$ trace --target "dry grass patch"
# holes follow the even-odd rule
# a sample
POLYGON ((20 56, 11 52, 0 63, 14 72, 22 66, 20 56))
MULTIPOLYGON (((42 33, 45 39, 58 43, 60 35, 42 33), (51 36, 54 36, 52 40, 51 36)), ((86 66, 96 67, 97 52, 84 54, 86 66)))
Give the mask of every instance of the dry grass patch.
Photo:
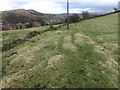
POLYGON ((104 47, 109 50, 113 52, 116 51, 118 51, 118 45, 117 44, 109 43, 104 43, 103 46, 104 47))
POLYGON ((4 39, 0 38, 0 42, 1 41, 4 39))
POLYGON ((71 43, 71 36, 69 35, 70 36, 65 36, 64 41, 64 43, 71 43))
POLYGON ((104 48, 104 47, 97 45, 95 47, 95 51, 102 54, 107 55, 111 53, 104 48))
POLYGON ((96 37, 96 41, 97 40, 101 42, 103 42, 105 40, 112 40, 116 39, 117 41, 118 36, 115 34, 111 34, 113 35, 100 35, 96 37))
POLYGON ((73 51, 76 51, 77 49, 78 48, 71 43, 65 43, 64 45, 63 43, 63 48, 73 51))
POLYGON ((9 57, 9 59, 12 59, 10 63, 11 64, 16 61, 20 60, 24 60, 26 63, 30 63, 34 57, 35 53, 33 52, 37 52, 36 51, 41 49, 43 46, 44 45, 40 44, 39 45, 32 47, 25 47, 21 49, 17 50, 17 52, 19 52, 16 56, 15 54, 13 60, 12 57, 14 56, 9 57))
POLYGON ((78 44, 85 43, 91 44, 95 44, 95 43, 90 37, 80 33, 76 33, 74 36, 75 40, 74 39, 74 43, 78 44))
POLYGON ((28 64, 32 62, 34 57, 35 56, 28 56, 30 57, 25 58, 25 62, 28 64))
POLYGON ((42 67, 43 64, 41 63, 29 69, 29 72, 32 72, 33 70, 37 70, 37 69, 42 67))
POLYGON ((74 43, 80 44, 78 43, 83 43, 84 42, 83 35, 79 33, 76 33, 74 36, 75 40, 74 41, 74 43))
POLYGON ((58 63, 58 62, 64 58, 64 55, 54 55, 56 56, 52 56, 48 61, 48 67, 52 67, 58 63))
POLYGON ((12 80, 16 80, 24 76, 25 74, 22 73, 25 72, 21 70, 19 71, 18 72, 8 76, 3 77, 1 81, 0 82, 1 86, 3 87, 1 88, 6 88, 10 86, 8 85, 12 82, 14 81, 12 80))
POLYGON ((64 31, 57 31, 56 30, 55 35, 60 34, 64 31))
POLYGON ((19 49, 15 51, 20 52, 22 53, 28 50, 29 47, 22 47, 19 49))
POLYGON ((6 37, 4 38, 0 38, 1 42, 3 40, 8 40, 9 38, 10 37, 6 37))
POLYGON ((86 43, 91 44, 95 44, 95 42, 89 37, 84 35, 84 40, 85 38, 86 43))
POLYGON ((76 51, 77 49, 78 48, 71 43, 71 37, 73 36, 68 35, 70 36, 66 36, 64 39, 64 41, 63 48, 66 49, 73 51, 76 51))
POLYGON ((106 59, 103 63, 103 61, 99 62, 101 66, 102 66, 111 70, 115 73, 118 74, 118 71, 114 68, 118 67, 118 64, 114 58, 113 52, 111 52, 117 50, 118 47, 117 44, 109 43, 105 43, 101 46, 97 45, 95 47, 95 51, 102 54, 106 57, 106 59))
POLYGON ((118 75, 118 69, 115 69, 117 67, 118 68, 119 66, 117 62, 111 57, 109 57, 106 61, 102 62, 99 62, 100 65, 111 70, 116 74, 118 75))
POLYGON ((112 58, 107 58, 109 59, 101 63, 100 61, 100 63, 102 66, 107 68, 111 69, 116 66, 118 66, 118 63, 112 58))

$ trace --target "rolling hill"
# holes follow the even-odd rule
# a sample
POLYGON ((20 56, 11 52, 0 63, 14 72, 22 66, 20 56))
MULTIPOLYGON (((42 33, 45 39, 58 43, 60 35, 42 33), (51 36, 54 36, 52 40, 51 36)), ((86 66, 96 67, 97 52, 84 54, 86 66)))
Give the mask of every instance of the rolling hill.
MULTIPOLYGON (((118 61, 118 13, 113 13, 115 14, 112 14, 96 18, 95 19, 83 20, 77 23, 71 24, 70 23, 70 28, 68 31, 65 26, 53 31, 48 31, 39 35, 36 36, 30 39, 24 43, 17 46, 5 52, 2 52, 2 73, 3 79, 2 77, 1 83, 3 86, 3 88, 118 88, 118 66, 119 68, 118 61)), ((0 33, 3 35, 0 40, 3 42, 3 45, 10 42, 10 41, 25 37, 26 34, 30 32, 36 31, 40 32, 48 28, 50 26, 45 26, 43 27, 39 27, 35 28, 12 31, 1 31, 0 33)), ((55 27, 57 27, 56 24, 55 27)))
POLYGON ((58 20, 59 20, 63 21, 65 18, 66 17, 55 15, 57 14, 44 14, 31 9, 27 10, 23 9, 16 9, 16 10, 2 11, 2 14, 1 12, 0 17, 2 17, 2 22, 5 23, 13 23, 11 24, 22 22, 23 23, 35 21, 44 22, 42 21, 46 22, 50 22, 50 20, 56 20, 56 24, 58 20))

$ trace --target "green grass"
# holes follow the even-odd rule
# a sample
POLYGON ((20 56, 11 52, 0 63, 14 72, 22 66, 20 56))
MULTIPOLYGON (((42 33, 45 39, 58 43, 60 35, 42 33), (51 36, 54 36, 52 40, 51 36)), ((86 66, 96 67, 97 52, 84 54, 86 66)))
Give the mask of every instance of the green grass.
MULTIPOLYGON (((3 41, 2 39, 2 44, 5 44, 12 40, 13 40, 24 37, 28 32, 35 31, 42 31, 49 27, 50 26, 46 26, 42 27, 39 27, 38 29, 38 27, 27 29, 11 30, 9 32, 7 31, 3 31, 2 33, 2 37, 3 41)), ((1 34, 1 33, 0 32, 0 34, 1 34)))
MULTIPOLYGON (((118 38, 118 29, 117 31, 118 24, 117 20, 118 18, 117 14, 112 14, 110 15, 93 19, 85 20, 77 23, 71 24, 70 25, 70 30, 67 30, 65 26, 61 28, 56 31, 51 31, 47 32, 40 36, 39 35, 20 45, 19 45, 12 49, 6 52, 1 53, 3 54, 2 58, 3 80, 3 87, 10 88, 10 87, 15 88, 25 88, 23 87, 30 88, 74 88, 118 88, 118 70, 117 57, 118 55, 117 50, 118 46, 117 45, 118 41, 117 36, 118 38)), ((41 27, 29 29, 14 31, 7 31, 1 32, 3 36, 2 40, 3 44, 7 43, 7 42, 24 36, 29 32, 34 30, 37 31, 41 31, 47 28, 48 28, 48 26, 46 27, 41 27)))

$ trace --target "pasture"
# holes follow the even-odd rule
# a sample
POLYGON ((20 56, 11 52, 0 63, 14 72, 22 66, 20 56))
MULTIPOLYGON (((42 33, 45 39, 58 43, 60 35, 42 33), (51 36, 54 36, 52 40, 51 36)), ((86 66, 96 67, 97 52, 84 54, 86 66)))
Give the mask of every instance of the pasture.
MULTIPOLYGON (((7 88, 118 88, 118 32, 118 17, 117 13, 93 19, 85 20, 78 22, 79 23, 70 24, 70 28, 71 29, 67 30, 65 25, 59 29, 55 31, 49 31, 40 35, 34 37, 26 42, 15 47, 8 51, 4 52, 2 52, 2 73, 3 77, 1 81, 2 87, 7 88)), ((40 27, 28 29, 21 30, 1 31, 0 33, 2 34, 1 38, 2 46, 12 40, 13 40, 24 37, 28 32, 33 31, 41 31, 49 27, 50 26, 43 26, 45 27, 40 27)))

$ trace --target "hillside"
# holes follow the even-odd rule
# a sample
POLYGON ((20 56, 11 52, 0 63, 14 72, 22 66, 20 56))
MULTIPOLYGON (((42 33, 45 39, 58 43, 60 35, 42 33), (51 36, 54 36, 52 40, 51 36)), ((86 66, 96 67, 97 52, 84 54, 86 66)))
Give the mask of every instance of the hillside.
POLYGON ((38 12, 34 10, 28 9, 30 10, 20 9, 16 9, 16 10, 2 11, 2 14, 1 12, 0 17, 2 17, 2 22, 5 23, 14 23, 12 24, 22 22, 23 23, 35 21, 41 22, 45 21, 43 22, 50 22, 50 20, 56 20, 56 22, 59 20, 64 20, 64 17, 52 14, 45 14, 38 12))
MULTIPOLYGON (((5 52, 2 52, 2 66, 3 72, 2 70, 3 78, 1 84, 2 82, 3 87, 9 88, 13 87, 14 88, 118 88, 118 62, 117 64, 118 56, 118 17, 117 13, 113 14, 93 19, 85 20, 84 20, 80 22, 72 24, 70 24, 70 30, 66 30, 66 26, 64 26, 55 31, 49 31, 35 37, 22 44, 18 45, 10 50, 5 52)), ((28 33, 32 31, 42 31, 50 26, 45 27, 35 28, 28 29, 12 31, 1 31, 0 33, 4 36, 0 39, 3 43, 3 46, 5 43, 9 43, 9 41, 17 39, 23 37, 28 33)))

